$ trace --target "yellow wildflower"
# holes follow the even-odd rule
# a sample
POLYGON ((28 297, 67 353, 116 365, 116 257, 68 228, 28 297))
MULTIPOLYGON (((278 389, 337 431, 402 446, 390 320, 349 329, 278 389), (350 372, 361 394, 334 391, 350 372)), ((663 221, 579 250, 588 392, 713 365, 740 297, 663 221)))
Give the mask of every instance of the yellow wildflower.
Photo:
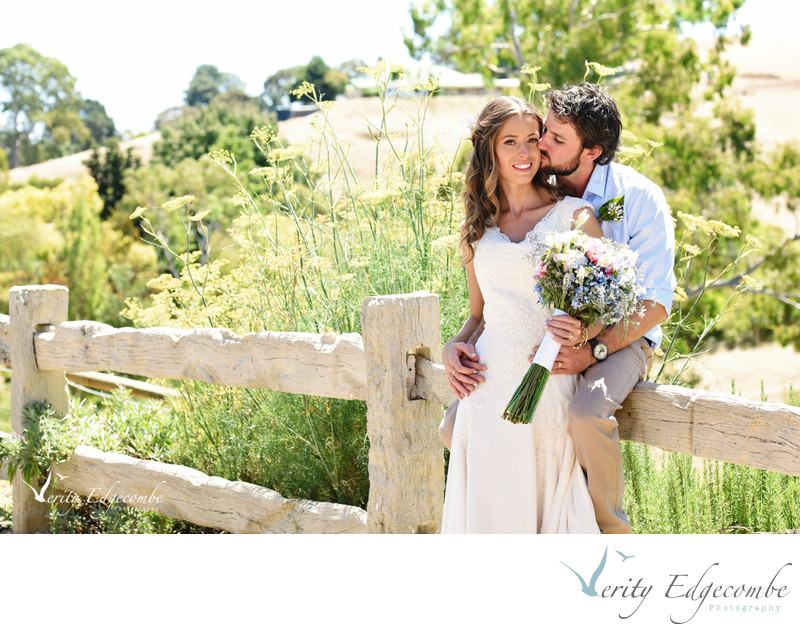
POLYGON ((738 237, 740 234, 740 229, 737 227, 728 225, 723 222, 716 220, 709 220, 708 225, 715 234, 725 237, 738 237))
POLYGON ((265 147, 277 137, 277 129, 272 126, 258 126, 250 133, 250 138, 261 148, 265 147))
POLYGON ((737 289, 745 289, 758 288, 762 285, 755 279, 747 274, 743 274, 739 285, 737 289))
POLYGON ((201 221, 206 217, 211 214, 211 209, 207 209, 203 211, 194 215, 190 214, 188 217, 189 221, 197 222, 201 221))
POLYGON ((186 195, 181 197, 175 198, 166 202, 162 204, 162 209, 169 212, 177 211, 185 206, 188 209, 194 201, 194 195, 186 195))
POLYGON ((460 241, 460 236, 453 234, 441 237, 433 241, 431 245, 434 250, 441 249, 449 249, 457 247, 460 241))
POLYGON ((757 239, 751 235, 747 235, 746 240, 746 246, 755 250, 760 250, 763 248, 763 244, 757 239))
POLYGON ((708 225, 708 222, 702 217, 685 213, 678 211, 678 217, 683 221, 687 228, 687 232, 692 233, 698 230, 701 230, 707 234, 711 234, 713 232, 708 225))
POLYGON ((380 60, 373 66, 358 67, 358 71, 376 78, 380 77, 386 73, 402 75, 405 71, 404 67, 396 63, 386 60, 380 60))
POLYGON ((294 160, 303 155, 303 148, 297 145, 288 147, 272 149, 268 154, 268 161, 274 163, 294 160))
POLYGON ((314 99, 316 96, 315 86, 307 81, 303 81, 299 87, 290 91, 290 94, 298 98, 307 97, 314 99))
POLYGON ((229 164, 235 164, 235 159, 233 155, 230 151, 223 149, 219 149, 211 151, 208 155, 210 159, 214 162, 220 166, 224 167, 229 164))
POLYGON ((596 73, 601 77, 609 76, 616 74, 616 70, 598 63, 585 61, 585 65, 587 70, 592 70, 596 73))
POLYGON ((244 207, 249 205, 251 201, 247 194, 243 191, 238 191, 231 199, 232 204, 244 207))

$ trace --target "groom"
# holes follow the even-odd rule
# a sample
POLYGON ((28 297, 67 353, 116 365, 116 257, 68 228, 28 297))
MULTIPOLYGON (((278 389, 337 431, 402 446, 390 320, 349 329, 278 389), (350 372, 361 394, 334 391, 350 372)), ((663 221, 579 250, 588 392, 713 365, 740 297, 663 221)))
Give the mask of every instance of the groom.
POLYGON ((673 271, 675 243, 672 217, 663 193, 657 185, 631 168, 612 162, 620 143, 621 119, 616 103, 601 86, 586 83, 563 90, 552 91, 545 96, 549 107, 544 123, 545 130, 539 143, 542 171, 554 175, 566 194, 582 198, 593 205, 605 237, 627 244, 638 253, 638 265, 643 265, 649 300, 643 300, 644 314, 635 317, 629 328, 610 326, 586 345, 562 346, 553 368, 553 374, 579 374, 577 389, 571 405, 568 432, 573 439, 578 459, 586 474, 598 524, 602 533, 631 533, 623 505, 624 480, 617 422, 614 415, 639 379, 645 376, 652 363, 652 350, 660 346, 662 335, 659 325, 669 315, 676 283, 673 271))
MULTIPOLYGON (((674 250, 674 230, 670 211, 661 188, 629 167, 613 162, 619 143, 621 119, 616 103, 601 86, 585 83, 562 90, 552 91, 546 95, 549 109, 544 121, 545 129, 539 143, 542 171, 554 176, 565 194, 584 199, 592 205, 601 223, 604 236, 628 245, 637 252, 639 265, 643 265, 649 294, 643 302, 644 312, 627 328, 611 326, 585 344, 561 348, 551 373, 580 374, 575 395, 571 405, 568 432, 574 441, 577 457, 586 475, 599 529, 604 533, 630 533, 631 529, 623 507, 624 480, 618 426, 614 415, 639 379, 645 375, 652 362, 652 350, 660 345, 662 336, 659 324, 668 316, 676 283, 673 272, 674 250)), ((452 387, 458 394, 473 390, 482 377, 469 371, 485 369, 476 356, 469 357, 461 349, 459 359, 466 369, 450 377, 452 387)))

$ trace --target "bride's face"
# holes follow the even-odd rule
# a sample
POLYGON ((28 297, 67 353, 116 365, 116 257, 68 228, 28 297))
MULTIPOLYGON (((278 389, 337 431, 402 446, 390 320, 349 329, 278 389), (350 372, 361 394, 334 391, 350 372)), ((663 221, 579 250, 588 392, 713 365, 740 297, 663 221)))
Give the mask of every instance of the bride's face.
POLYGON ((494 147, 497 169, 501 183, 518 184, 530 183, 539 168, 540 158, 538 143, 540 135, 538 122, 533 116, 524 114, 515 114, 505 121, 501 127, 494 141, 494 147))

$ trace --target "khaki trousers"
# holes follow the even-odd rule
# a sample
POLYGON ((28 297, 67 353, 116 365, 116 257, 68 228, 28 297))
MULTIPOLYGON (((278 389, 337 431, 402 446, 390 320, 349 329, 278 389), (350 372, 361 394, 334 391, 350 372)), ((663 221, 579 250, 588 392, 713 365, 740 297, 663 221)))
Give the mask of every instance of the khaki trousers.
POLYGON ((618 423, 614 415, 637 382, 645 376, 652 363, 652 351, 645 339, 640 339, 590 367, 579 376, 576 392, 569 409, 568 433, 573 439, 578 460, 586 475, 598 525, 602 533, 631 533, 629 522, 623 507, 624 481, 618 423))

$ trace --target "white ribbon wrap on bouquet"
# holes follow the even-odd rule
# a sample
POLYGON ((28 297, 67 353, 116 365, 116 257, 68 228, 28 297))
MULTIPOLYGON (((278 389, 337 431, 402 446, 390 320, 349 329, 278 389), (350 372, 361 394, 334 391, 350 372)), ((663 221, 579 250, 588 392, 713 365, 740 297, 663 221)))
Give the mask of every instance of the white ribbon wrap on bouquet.
MULTIPOLYGON (((533 362, 541 366, 547 370, 552 371, 554 363, 560 349, 561 345, 554 340, 549 332, 545 332, 544 337, 535 355, 533 362)), ((567 315, 567 313, 559 309, 555 309, 553 315, 567 315)))

